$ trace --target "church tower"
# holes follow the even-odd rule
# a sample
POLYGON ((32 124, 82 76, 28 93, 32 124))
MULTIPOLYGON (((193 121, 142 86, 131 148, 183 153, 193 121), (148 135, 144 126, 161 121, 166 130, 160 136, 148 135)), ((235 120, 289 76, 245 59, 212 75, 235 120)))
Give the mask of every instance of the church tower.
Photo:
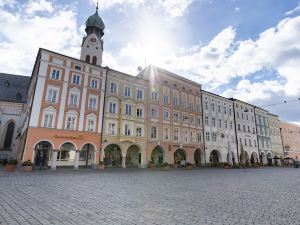
POLYGON ((105 25, 104 24, 101 18, 98 13, 98 2, 97 4, 96 11, 94 15, 92 15, 87 19, 86 24, 86 29, 85 29, 87 36, 84 37, 83 40, 81 48, 81 55, 80 59, 83 61, 96 65, 101 66, 102 62, 103 46, 103 42, 102 38, 104 34, 105 25))

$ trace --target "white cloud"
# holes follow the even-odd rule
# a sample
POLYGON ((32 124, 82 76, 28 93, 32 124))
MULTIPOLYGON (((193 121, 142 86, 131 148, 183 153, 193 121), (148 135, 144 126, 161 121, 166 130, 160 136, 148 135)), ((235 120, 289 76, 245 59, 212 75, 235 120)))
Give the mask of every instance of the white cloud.
POLYGON ((6 5, 7 6, 12 7, 16 4, 16 0, 0 0, 0 7, 2 7, 6 5))
POLYGON ((288 16, 289 16, 294 14, 298 12, 300 12, 300 3, 298 3, 298 4, 294 9, 289 11, 284 14, 288 16))
POLYGON ((26 6, 25 4, 25 10, 28 15, 32 15, 37 12, 45 12, 52 13, 53 11, 53 6, 51 2, 50 1, 42 0, 30 0, 26 6))
MULTIPOLYGON (((154 9, 163 9, 163 11, 167 14, 172 17, 179 17, 184 15, 188 8, 195 0, 103 0, 99 2, 99 5, 100 9, 106 9, 117 5, 118 6, 127 6, 129 5, 136 8, 142 5, 154 9)), ((91 3, 95 5, 97 2, 97 0, 90 0, 91 3)))
MULTIPOLYGON (((19 10, 13 13, 6 11, 0 6, 0 20, 0 35, 1 39, 0 44, 0 66, 3 72, 30 75, 32 70, 36 55, 39 47, 45 48, 75 57, 79 57, 80 45, 81 39, 83 35, 79 32, 76 22, 76 13, 70 9, 62 9, 58 8, 50 14, 50 8, 44 8, 44 11, 48 12, 47 17, 39 16, 36 10, 22 11, 22 6, 20 6, 19 10)), ((29 4, 33 3, 31 0, 29 4)))

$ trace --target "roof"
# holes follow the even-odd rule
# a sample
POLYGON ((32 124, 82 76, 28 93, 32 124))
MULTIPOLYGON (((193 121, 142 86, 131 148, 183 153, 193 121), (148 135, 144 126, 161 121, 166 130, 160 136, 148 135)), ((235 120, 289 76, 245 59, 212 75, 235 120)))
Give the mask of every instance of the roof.
POLYGON ((159 74, 159 72, 173 77, 184 81, 196 86, 199 86, 201 89, 201 84, 195 82, 184 77, 171 72, 156 66, 152 65, 148 65, 148 66, 144 68, 144 70, 140 72, 137 76, 137 77, 141 77, 143 74, 147 74, 147 70, 148 71, 152 69, 155 69, 159 74))
POLYGON ((0 73, 0 101, 8 102, 25 103, 27 102, 27 90, 29 85, 30 79, 30 77, 28 76, 14 75, 12 74, 0 73))
POLYGON ((221 99, 228 101, 226 102, 231 102, 233 104, 232 100, 229 99, 220 95, 218 95, 214 93, 203 90, 202 89, 202 93, 210 94, 211 95, 215 96, 219 98, 223 98, 221 99))
POLYGON ((105 28, 105 26, 101 18, 98 13, 98 11, 96 11, 95 14, 92 15, 87 19, 86 24, 87 28, 89 26, 93 27, 93 26, 98 28, 102 30, 106 29, 105 28))

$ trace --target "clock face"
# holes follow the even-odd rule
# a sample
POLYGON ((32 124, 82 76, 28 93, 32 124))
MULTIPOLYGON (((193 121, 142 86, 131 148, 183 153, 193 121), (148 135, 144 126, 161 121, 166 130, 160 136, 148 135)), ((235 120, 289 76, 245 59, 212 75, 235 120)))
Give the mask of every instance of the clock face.
POLYGON ((93 45, 96 45, 97 43, 97 38, 93 37, 91 37, 88 42, 93 45))

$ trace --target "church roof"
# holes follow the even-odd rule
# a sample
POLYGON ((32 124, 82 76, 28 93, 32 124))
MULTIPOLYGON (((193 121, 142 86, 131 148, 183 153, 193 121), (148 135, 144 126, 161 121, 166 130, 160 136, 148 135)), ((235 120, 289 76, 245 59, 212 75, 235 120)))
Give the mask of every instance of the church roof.
POLYGON ((96 11, 94 15, 92 15, 88 18, 86 22, 86 26, 89 27, 89 26, 93 27, 93 26, 98 28, 102 30, 106 29, 105 28, 105 26, 101 18, 98 14, 98 11, 96 11))
POLYGON ((30 76, 12 75, 13 74, 0 73, 0 101, 8 102, 25 103, 26 103, 27 99, 27 91, 29 84, 30 80, 30 76))

